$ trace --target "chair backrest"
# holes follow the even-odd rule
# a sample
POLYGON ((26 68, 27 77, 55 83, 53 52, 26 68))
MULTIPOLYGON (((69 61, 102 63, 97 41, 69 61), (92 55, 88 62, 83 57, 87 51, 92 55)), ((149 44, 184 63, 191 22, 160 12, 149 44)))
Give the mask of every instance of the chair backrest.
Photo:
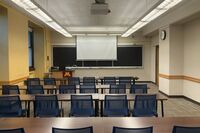
POLYGON ((30 94, 44 94, 44 90, 42 85, 29 85, 31 86, 27 86, 27 93, 30 94))
POLYGON ((80 78, 78 77, 68 77, 68 85, 80 85, 80 78))
POLYGON ((93 133, 93 127, 92 126, 90 127, 79 128, 69 129, 65 129, 57 128, 53 127, 52 129, 52 133, 93 133))
POLYGON ((70 114, 73 116, 94 116, 94 111, 93 104, 92 95, 71 95, 71 110, 70 114))
POLYGON ((18 128, 14 129, 2 129, 4 130, 0 129, 0 133, 25 133, 24 128, 18 128))
POLYGON ((80 93, 96 93, 97 92, 96 89, 96 85, 80 85, 80 93))
POLYGON ((34 108, 35 110, 35 116, 44 117, 55 117, 60 116, 59 106, 57 96, 55 95, 36 95, 35 98, 34 108))
POLYGON ((76 92, 76 85, 60 85, 59 88, 59 93, 62 94, 75 94, 76 92))
POLYGON ((116 78, 114 77, 104 77, 103 81, 104 79, 104 84, 108 84, 111 85, 112 84, 116 84, 116 78))
POLYGON ((143 117, 144 115, 144 117, 147 116, 157 116, 157 104, 156 95, 136 95, 135 99, 133 112, 133 116, 143 117))
POLYGON ((174 126, 173 131, 173 133, 200 133, 200 127, 188 127, 178 126, 174 126))
POLYGON ((109 93, 112 94, 121 94, 126 93, 126 85, 124 84, 121 84, 117 85, 110 85, 109 93))
POLYGON ((17 117, 22 116, 23 112, 22 114, 22 109, 21 102, 19 96, 0 96, 0 117, 17 117))
POLYGON ((3 85, 2 88, 2 93, 3 95, 16 94, 20 94, 19 87, 18 85, 3 85))
POLYGON ((103 111, 104 115, 105 116, 128 116, 128 106, 127 95, 106 95, 105 97, 104 112, 103 111))
POLYGON ((56 85, 56 81, 55 78, 44 78, 44 85, 56 85))
POLYGON ((40 79, 38 78, 28 78, 27 81, 27 86, 32 85, 40 85, 40 79))
POLYGON ((95 79, 95 77, 83 77, 83 84, 86 85, 84 84, 89 85, 87 84, 91 85, 95 85, 96 84, 95 79))
POLYGON ((123 84, 130 85, 132 84, 132 79, 134 78, 130 77, 119 77, 119 84, 123 84))
POLYGON ((117 127, 113 127, 113 133, 153 133, 153 127, 138 128, 127 128, 117 127))
POLYGON ((132 85, 130 91, 130 93, 139 94, 147 93, 147 84, 134 84, 136 85, 132 85))

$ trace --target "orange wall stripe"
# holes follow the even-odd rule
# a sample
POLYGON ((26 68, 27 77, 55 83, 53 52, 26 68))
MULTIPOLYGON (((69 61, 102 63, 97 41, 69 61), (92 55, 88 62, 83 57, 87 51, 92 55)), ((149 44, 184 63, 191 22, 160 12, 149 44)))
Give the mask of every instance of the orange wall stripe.
POLYGON ((3 84, 15 84, 23 81, 27 79, 29 77, 24 77, 22 78, 21 78, 9 81, 0 81, 1 86, 3 84))
POLYGON ((163 74, 159 74, 159 77, 167 79, 171 79, 169 80, 173 79, 178 80, 186 80, 198 83, 200 83, 200 79, 198 78, 188 76, 182 75, 169 75, 163 74))

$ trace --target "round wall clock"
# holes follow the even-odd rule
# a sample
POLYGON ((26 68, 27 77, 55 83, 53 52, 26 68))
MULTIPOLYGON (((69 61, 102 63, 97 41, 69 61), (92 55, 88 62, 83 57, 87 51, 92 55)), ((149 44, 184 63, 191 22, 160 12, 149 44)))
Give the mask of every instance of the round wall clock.
POLYGON ((166 38, 166 31, 164 30, 162 30, 160 35, 161 39, 161 40, 165 40, 166 38))

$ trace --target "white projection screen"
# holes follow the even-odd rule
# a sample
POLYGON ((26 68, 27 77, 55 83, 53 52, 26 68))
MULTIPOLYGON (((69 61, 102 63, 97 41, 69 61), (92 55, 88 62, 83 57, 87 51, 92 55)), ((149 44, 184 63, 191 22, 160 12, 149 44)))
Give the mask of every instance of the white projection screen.
POLYGON ((117 60, 117 37, 115 36, 77 36, 77 44, 76 48, 77 58, 78 61, 84 61, 82 60, 89 61, 106 60, 117 60))

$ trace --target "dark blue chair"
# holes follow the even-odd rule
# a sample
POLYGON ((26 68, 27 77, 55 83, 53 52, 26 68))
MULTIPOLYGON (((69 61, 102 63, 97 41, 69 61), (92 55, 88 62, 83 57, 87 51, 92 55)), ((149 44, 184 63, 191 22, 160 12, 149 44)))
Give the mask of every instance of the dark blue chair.
POLYGON ((38 78, 28 78, 27 81, 27 86, 34 85, 40 85, 40 79, 38 78))
POLYGON ((117 85, 110 85, 109 93, 112 94, 122 94, 126 93, 126 85, 124 84, 121 84, 117 85))
POLYGON ((32 86, 27 86, 27 94, 44 94, 44 90, 42 85, 30 85, 32 86))
POLYGON ((59 88, 59 93, 62 94, 75 94, 76 92, 76 85, 60 85, 59 88))
POLYGON ((56 85, 56 81, 55 78, 44 78, 44 85, 56 85))
POLYGON ((113 127, 113 133, 153 133, 153 127, 139 128, 127 128, 117 127, 113 127))
POLYGON ((78 77, 68 77, 68 85, 80 85, 80 78, 78 77))
POLYGON ((50 85, 52 90, 47 90, 48 95, 49 93, 52 94, 54 93, 54 90, 56 95, 57 93, 57 89, 54 89, 54 86, 56 86, 56 82, 55 78, 44 78, 44 85, 50 85))
POLYGON ((2 93, 3 95, 16 94, 20 94, 19 88, 18 85, 3 85, 2 88, 2 93))
POLYGON ((132 85, 130 91, 130 93, 139 94, 147 93, 147 84, 134 84, 136 85, 132 85))
POLYGON ((116 84, 116 78, 114 77, 104 77, 103 82, 104 80, 104 84, 112 85, 110 84, 116 84))
POLYGON ((23 128, 19 128, 15 129, 0 129, 0 133, 25 133, 25 132, 23 128))
POLYGON ((178 126, 174 126, 173 131, 173 133, 200 133, 200 127, 188 127, 178 126))
POLYGON ((83 77, 83 84, 86 85, 95 85, 96 84, 95 79, 95 77, 83 77))
POLYGON ((136 95, 135 99, 133 112, 132 115, 136 117, 145 117, 158 116, 157 113, 157 104, 156 95, 136 95))
POLYGON ((80 85, 80 93, 97 93, 96 86, 97 85, 80 85))
POLYGON ((132 77, 119 77, 119 84, 123 84, 130 85, 132 84, 132 77))
POLYGON ((57 128, 53 127, 52 129, 52 133, 93 133, 93 127, 92 126, 90 127, 79 128, 69 129, 65 129, 57 128))
POLYGON ((36 117, 56 117, 61 116, 61 110, 59 108, 58 100, 56 95, 36 95, 35 97, 34 108, 34 112, 36 117))
POLYGON ((95 111, 93 107, 93 102, 92 95, 71 95, 71 107, 70 116, 74 116, 83 117, 95 116, 95 111))
POLYGON ((125 95, 106 95, 105 98, 104 108, 103 115, 106 116, 111 117, 115 116, 113 117, 128 116, 129 114, 128 105, 127 96, 125 95))
POLYGON ((0 117, 21 117, 26 115, 26 111, 27 110, 23 109, 22 108, 21 102, 19 96, 0 96, 0 117))

